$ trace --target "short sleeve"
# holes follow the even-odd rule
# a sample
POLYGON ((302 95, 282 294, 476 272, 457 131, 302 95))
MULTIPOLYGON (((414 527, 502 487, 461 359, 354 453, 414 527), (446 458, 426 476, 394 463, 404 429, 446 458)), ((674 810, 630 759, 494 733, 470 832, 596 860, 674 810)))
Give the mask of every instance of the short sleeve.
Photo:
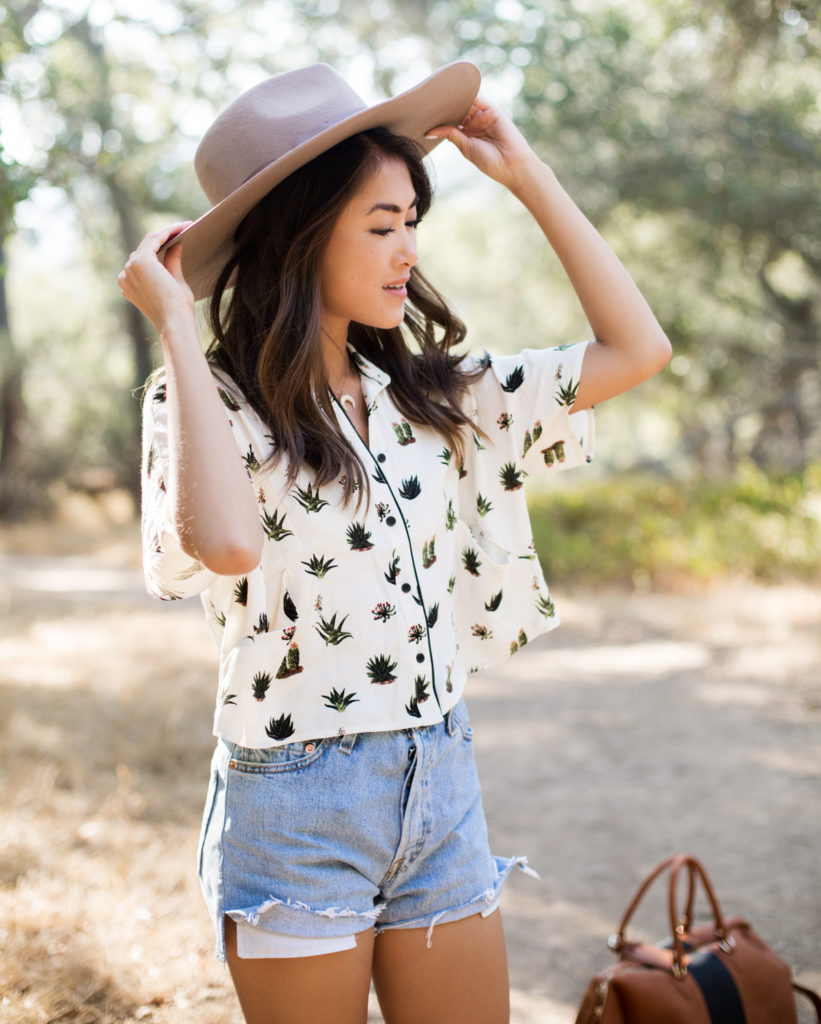
POLYGON ((474 419, 495 446, 508 453, 507 462, 514 462, 516 471, 528 475, 577 467, 590 462, 593 458, 595 417, 592 409, 576 413, 572 411, 581 378, 583 361, 589 342, 567 346, 536 350, 526 349, 515 355, 496 357, 490 360, 489 368, 472 389, 475 401, 474 419))
POLYGON ((142 485, 142 513, 141 517, 143 564, 147 589, 151 595, 163 600, 175 600, 197 595, 208 588, 218 576, 183 551, 173 520, 166 486, 169 464, 168 436, 165 381, 161 377, 148 388, 144 400, 143 415, 141 481, 142 485))

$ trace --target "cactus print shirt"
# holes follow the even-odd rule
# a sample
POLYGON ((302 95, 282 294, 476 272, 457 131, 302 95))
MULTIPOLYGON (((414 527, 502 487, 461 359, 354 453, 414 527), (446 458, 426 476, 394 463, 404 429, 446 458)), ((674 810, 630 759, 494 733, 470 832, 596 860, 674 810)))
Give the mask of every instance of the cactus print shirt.
POLYGON ((391 399, 388 375, 355 353, 370 423, 367 447, 339 406, 338 423, 372 474, 369 506, 344 507, 339 483, 317 488, 307 467, 289 489, 282 469, 264 465, 270 449, 264 425, 226 379, 218 383, 228 417, 258 497, 259 513, 267 538, 259 567, 238 579, 214 574, 182 551, 165 491, 168 457, 164 385, 160 379, 148 392, 144 406, 143 507, 144 564, 148 590, 166 601, 200 594, 221 661, 214 733, 246 747, 262 747, 353 732, 390 730, 436 723, 461 698, 468 675, 520 649, 530 639, 558 625, 558 619, 535 552, 523 485, 526 476, 552 472, 590 462, 593 444, 593 411, 571 413, 586 348, 582 343, 560 349, 526 350, 512 357, 465 357, 465 367, 488 366, 466 393, 467 412, 482 432, 469 437, 463 465, 434 430, 405 420, 391 399))

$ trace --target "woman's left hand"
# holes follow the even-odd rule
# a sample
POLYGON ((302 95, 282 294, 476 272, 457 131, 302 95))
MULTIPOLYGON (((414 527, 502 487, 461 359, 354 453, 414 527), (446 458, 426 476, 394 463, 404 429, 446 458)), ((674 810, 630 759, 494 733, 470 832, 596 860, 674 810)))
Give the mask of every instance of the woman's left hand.
POLYGON ((460 126, 439 126, 427 132, 427 137, 445 138, 452 142, 466 158, 485 174, 509 188, 514 186, 519 176, 527 166, 538 159, 524 137, 509 117, 481 97, 477 97, 460 126))

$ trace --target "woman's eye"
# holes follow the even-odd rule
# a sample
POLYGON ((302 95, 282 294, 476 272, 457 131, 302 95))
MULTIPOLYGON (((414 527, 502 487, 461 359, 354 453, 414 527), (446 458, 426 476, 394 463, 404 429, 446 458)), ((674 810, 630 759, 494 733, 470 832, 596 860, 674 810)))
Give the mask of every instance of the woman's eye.
MULTIPOLYGON (((395 228, 391 227, 390 228, 380 229, 371 229, 371 233, 375 234, 382 237, 385 237, 394 232, 395 228)), ((415 230, 421 222, 421 217, 410 221, 405 222, 405 226, 415 230)))

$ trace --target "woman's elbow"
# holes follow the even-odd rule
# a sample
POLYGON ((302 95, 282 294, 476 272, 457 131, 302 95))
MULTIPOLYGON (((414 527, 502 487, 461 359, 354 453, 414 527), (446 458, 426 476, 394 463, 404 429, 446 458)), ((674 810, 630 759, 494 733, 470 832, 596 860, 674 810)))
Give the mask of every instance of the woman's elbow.
POLYGON ((226 538, 218 542, 204 543, 192 547, 183 546, 187 553, 198 560, 206 569, 218 575, 229 576, 242 576, 254 570, 260 564, 264 539, 261 530, 258 536, 226 538))
POLYGON ((660 329, 649 339, 646 346, 644 364, 646 378, 652 377, 663 370, 670 361, 672 354, 672 346, 666 334, 660 329))

